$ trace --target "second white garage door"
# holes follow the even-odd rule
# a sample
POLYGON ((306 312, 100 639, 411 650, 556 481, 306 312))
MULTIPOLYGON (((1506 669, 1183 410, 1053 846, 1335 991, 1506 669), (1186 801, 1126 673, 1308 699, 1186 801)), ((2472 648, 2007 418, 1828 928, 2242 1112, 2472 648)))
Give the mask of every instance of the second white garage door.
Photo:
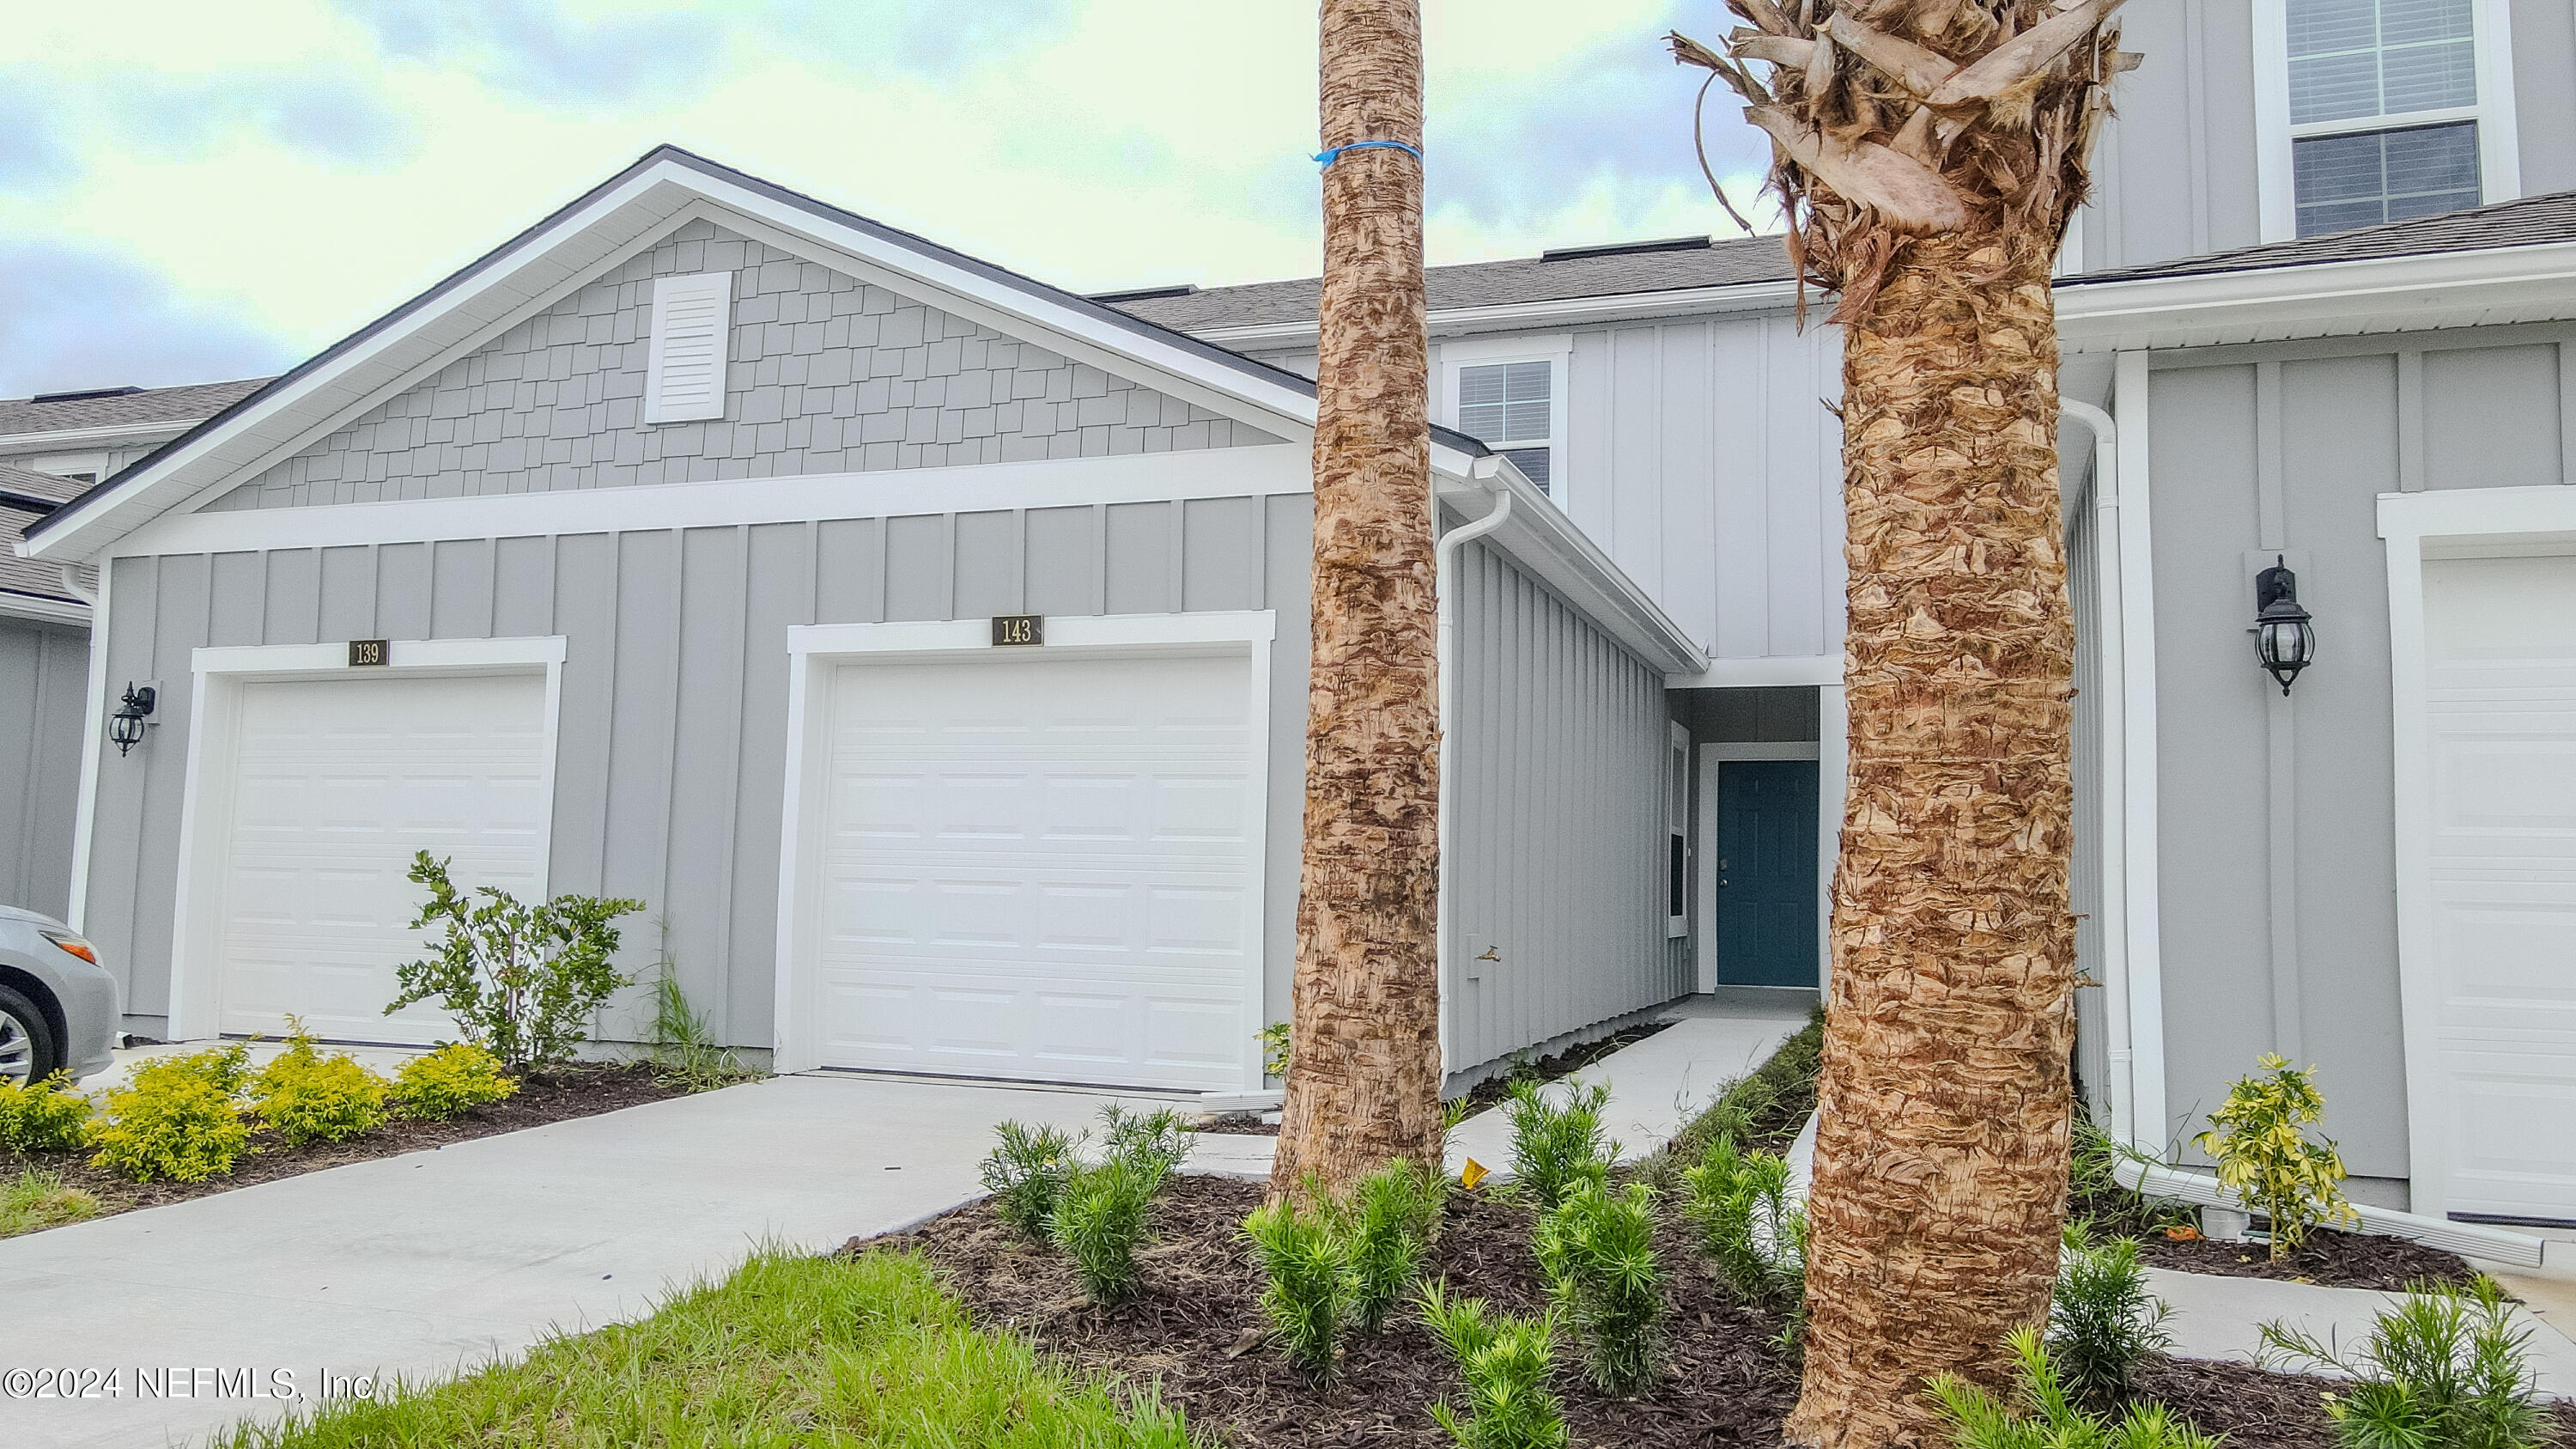
POLYGON ((1244 654, 1095 656, 1033 651, 950 661, 845 663, 832 676, 821 866, 820 1049, 826 1065, 1083 1083, 1230 1091, 1247 1085, 1259 967, 1258 731, 1249 716, 1249 660, 1244 654))

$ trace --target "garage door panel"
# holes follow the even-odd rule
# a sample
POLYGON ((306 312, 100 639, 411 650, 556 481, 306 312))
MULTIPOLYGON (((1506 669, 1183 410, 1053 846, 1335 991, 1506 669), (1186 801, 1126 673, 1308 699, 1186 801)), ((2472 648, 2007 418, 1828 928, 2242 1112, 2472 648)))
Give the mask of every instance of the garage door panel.
POLYGON ((222 1031, 277 1034, 291 1013, 325 1036, 420 1043, 455 1033, 444 1013, 424 1003, 387 1018, 382 1009, 398 991, 395 968, 428 953, 426 934, 411 928, 424 893, 406 878, 416 850, 450 858, 460 886, 493 885, 524 897, 542 894, 546 852, 543 675, 522 674, 434 678, 389 676, 245 683, 240 689, 215 940, 222 1031))
POLYGON ((833 677, 821 872, 826 1063, 1125 1085, 1227 1089, 1243 1085, 1252 1027, 1243 1020, 1258 966, 1252 917, 1258 867, 1246 656, 1098 659, 1059 655, 933 664, 870 662, 841 667, 833 677))

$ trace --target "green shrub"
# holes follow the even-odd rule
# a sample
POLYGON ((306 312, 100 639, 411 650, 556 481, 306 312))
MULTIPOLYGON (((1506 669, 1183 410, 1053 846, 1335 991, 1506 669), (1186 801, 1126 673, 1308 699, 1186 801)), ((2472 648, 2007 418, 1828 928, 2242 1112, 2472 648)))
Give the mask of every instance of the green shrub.
POLYGON ((2116 1423, 2088 1414, 2076 1404, 2048 1349, 2033 1330, 2022 1327, 2009 1336, 2010 1349, 2019 1363, 2020 1380, 2016 1401, 2008 1402, 1952 1375, 1942 1374, 1929 1386, 1949 1427, 1955 1449, 2219 1449, 2220 1441, 2171 1416, 2162 1405, 2132 1404, 2116 1423))
POLYGON ((1292 1364, 1316 1384, 1329 1381, 1337 1371, 1342 1331, 1353 1315, 1354 1274, 1351 1236, 1343 1231, 1330 1207, 1317 1207, 1301 1213, 1293 1200, 1283 1197, 1262 1205, 1247 1217, 1242 1228, 1267 1279, 1260 1301, 1272 1338, 1292 1364))
POLYGON ((147 1060, 129 1074, 128 1089, 149 1090, 180 1082, 200 1082, 230 1097, 242 1092, 251 1077, 247 1042, 235 1042, 200 1049, 192 1053, 167 1055, 147 1060))
POLYGON ((288 1147, 316 1141, 337 1142, 374 1130, 386 1121, 390 1083, 343 1052, 322 1057, 314 1037, 291 1017, 292 1030, 286 1049, 252 1076, 249 1089, 254 1113, 266 1127, 279 1133, 288 1147))
POLYGON ((1417 1163, 1400 1159, 1385 1165, 1354 1184, 1341 1229, 1348 1238, 1352 1278, 1350 1316, 1361 1331, 1376 1334, 1403 1295, 1412 1287, 1437 1226, 1445 1195, 1445 1177, 1417 1163))
POLYGON ((248 1147, 249 1130, 233 1100, 241 1078, 241 1046, 156 1061, 136 1071, 129 1086, 107 1094, 107 1120, 92 1120, 86 1132, 87 1145, 94 1149, 92 1165, 142 1182, 162 1178, 190 1182, 229 1172, 248 1147))
POLYGON ((59 1071, 41 1080, 22 1085, 0 1080, 0 1150, 23 1153, 75 1151, 81 1146, 85 1128, 94 1110, 88 1098, 74 1090, 68 1073, 59 1071))
POLYGON ((2361 1346, 2346 1354, 2275 1321, 2260 1328, 2266 1358, 2301 1360, 2342 1373, 2355 1381, 2351 1389, 2327 1399, 2339 1440, 2348 1449, 2536 1449, 2543 1441, 2535 1380, 2526 1363, 2531 1330, 2516 1327, 2501 1288, 2483 1276, 2466 1288, 2426 1282, 2413 1285, 2405 1301, 2381 1313, 2361 1346))
POLYGON ((1079 1166, 1070 1174, 1048 1222, 1048 1238, 1072 1260, 1087 1295, 1097 1304, 1121 1302, 1133 1293, 1140 1276, 1135 1254, 1142 1240, 1150 1205, 1165 1176, 1149 1156, 1113 1157, 1099 1164, 1079 1166))
POLYGON ((1440 1284, 1425 1285, 1417 1300, 1422 1318, 1455 1361, 1466 1387, 1464 1412, 1446 1402, 1432 1405, 1432 1415, 1462 1449, 1566 1449, 1570 1441, 1560 1402, 1551 1387, 1554 1314, 1523 1320, 1494 1314, 1482 1299, 1448 1300, 1440 1284))
POLYGON ((1533 1245, 1557 1309, 1584 1346, 1586 1369, 1595 1386, 1605 1393, 1630 1397, 1650 1387, 1656 1376, 1664 1302, 1654 1243, 1653 1191, 1639 1182, 1614 1193, 1597 1182, 1576 1185, 1537 1225, 1533 1245))
POLYGON ((429 1053, 411 1058, 396 1073, 392 1091, 393 1108, 405 1116, 424 1121, 447 1120, 471 1109, 505 1100, 517 1092, 519 1086, 503 1072, 499 1060, 481 1046, 461 1042, 443 1044, 429 1053))
POLYGON ((1101 1107, 1104 1158, 1116 1160, 1131 1160, 1147 1166, 1157 1166, 1162 1176, 1178 1170, 1189 1156, 1194 1145, 1189 1116, 1173 1108, 1160 1108, 1150 1112, 1131 1112, 1114 1102, 1101 1107))
POLYGON ((1732 1140, 1720 1135, 1710 1143, 1700 1164, 1684 1171, 1684 1217, 1699 1234, 1701 1245, 1726 1281, 1743 1297, 1781 1311, 1787 1318, 1780 1341, 1793 1352, 1803 1337, 1807 1223, 1804 1208, 1789 1196, 1790 1171, 1785 1159, 1773 1153, 1740 1151, 1732 1140))
POLYGON ((2116 1169, 2123 1160, 2153 1164, 2154 1158, 2118 1140, 2078 1109, 2071 1122, 2070 1176, 2067 1217, 2088 1220, 2096 1227, 2116 1235, 2140 1237, 2196 1222, 2196 1209, 2176 1199, 2150 1197, 2120 1183, 2116 1169))
POLYGON ((1007 1224, 1034 1238, 1044 1238, 1052 1215, 1076 1163, 1073 1138, 1062 1129, 1010 1120, 996 1126, 997 1145, 983 1159, 980 1171, 982 1185, 994 1198, 995 1211, 1007 1224))
POLYGON ((587 1022, 627 980, 610 963, 621 939, 612 921, 644 908, 642 901, 566 895, 533 907, 492 886, 461 893, 451 883, 447 860, 433 859, 425 850, 417 853, 408 877, 431 893, 411 927, 421 931, 443 923, 446 933, 437 955, 398 967, 401 992, 385 1009, 387 1015, 436 996, 467 1041, 490 1050, 513 1074, 566 1061, 587 1035, 587 1022))
POLYGON ((1256 1034, 1263 1057, 1265 1079, 1286 1080, 1292 1058, 1292 1024, 1284 1021, 1269 1024, 1256 1034))
POLYGON ((1584 1085, 1569 1078, 1553 1099, 1539 1083, 1523 1078, 1512 1083, 1505 1108, 1513 1135, 1511 1148, 1515 1182, 1542 1210, 1551 1209, 1579 1184, 1607 1184, 1609 1167, 1619 1145, 1608 1137, 1602 1118, 1610 1096, 1607 1083, 1584 1085))
POLYGON ((1715 1101, 1684 1126, 1645 1167, 1647 1179, 1661 1191, 1676 1191, 1681 1170, 1699 1161, 1713 1141, 1722 1136, 1731 1138, 1742 1148, 1787 1143, 1812 1110, 1822 1051, 1824 1011, 1820 1004, 1811 1008, 1808 1025, 1785 1041, 1758 1069, 1724 1086, 1715 1101))
POLYGON ((25 1169, 12 1181, 0 1180, 0 1238, 6 1238, 92 1217, 99 1212, 101 1205, 93 1193, 64 1184, 59 1174, 25 1169))
POLYGON ((2051 1303, 2047 1344, 2069 1390, 2083 1401, 2097 1405, 2110 1403, 2126 1392, 2135 1366, 2149 1355, 2170 1348, 2171 1338, 2161 1327, 2168 1307, 2149 1292, 2135 1239, 2122 1237, 2095 1244, 2082 1222, 2067 1225, 2065 1247, 2051 1303))
POLYGON ((703 1015, 691 1008, 677 978, 676 963, 666 950, 652 988, 654 1015, 647 1029, 652 1048, 651 1058, 657 1082, 690 1093, 709 1091, 758 1079, 763 1074, 743 1064, 732 1049, 718 1044, 703 1015))
POLYGON ((2322 1119, 2325 1101, 2311 1079, 2314 1068, 2296 1071, 2278 1054, 2266 1054, 2259 1062, 2268 1074, 2235 1081, 2220 1109, 2209 1117, 2213 1128, 2194 1139, 2217 1162, 2219 1183, 2236 1193, 2250 1209, 2270 1219, 2270 1255, 2275 1261, 2289 1255, 2315 1224, 2357 1222, 2358 1217, 2338 1186, 2346 1174, 2333 1140, 2312 1144, 2301 1129, 2322 1119))

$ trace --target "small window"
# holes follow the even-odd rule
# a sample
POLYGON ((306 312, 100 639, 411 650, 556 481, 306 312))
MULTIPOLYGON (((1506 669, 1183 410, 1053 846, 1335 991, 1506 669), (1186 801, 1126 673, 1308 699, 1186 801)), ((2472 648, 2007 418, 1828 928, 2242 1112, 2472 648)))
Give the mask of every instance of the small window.
POLYGON ((1685 726, 1677 722, 1669 723, 1667 799, 1667 834, 1668 938, 1681 938, 1689 933, 1689 854, 1687 842, 1690 781, 1690 736, 1685 726))
POLYGON ((2475 0, 2287 0, 2286 13, 2289 118, 2297 235, 2316 235, 2471 207, 2483 201, 2475 0))
POLYGON ((1555 422, 1553 362, 1541 360, 1463 366, 1458 369, 1458 428, 1507 456, 1531 482, 1552 493, 1555 422))

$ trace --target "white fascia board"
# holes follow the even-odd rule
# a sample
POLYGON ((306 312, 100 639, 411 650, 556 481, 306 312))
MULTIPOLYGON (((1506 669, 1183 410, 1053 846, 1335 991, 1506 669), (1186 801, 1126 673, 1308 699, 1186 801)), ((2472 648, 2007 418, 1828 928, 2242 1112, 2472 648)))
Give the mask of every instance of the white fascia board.
POLYGON ((1698 675, 1670 677, 1666 682, 1669 689, 1716 687, 1726 688, 1841 685, 1844 681, 1844 658, 1836 655, 1735 657, 1709 659, 1706 670, 1698 675))
POLYGON ((246 551, 737 525, 1308 492, 1311 488, 1310 456, 1302 446, 1267 445, 1170 453, 831 474, 165 515, 117 540, 107 549, 111 557, 246 551))
POLYGON ((0 435, 0 452, 35 452, 174 436, 203 422, 204 418, 185 418, 0 435))
POLYGON ((2061 348, 2069 353, 2105 352, 2345 335, 2576 317, 2576 242, 2569 242, 2112 282, 2060 285, 2055 298, 2061 348))
POLYGON ((0 589, 0 616, 20 618, 46 622, 86 625, 91 621, 90 607, 75 600, 67 600, 0 589))
MULTIPOLYGON (((1497 331, 1579 326, 1743 311, 1774 310, 1795 305, 1796 284, 1787 280, 1434 310, 1426 318, 1430 335, 1439 337, 1497 331)), ((1231 347, 1314 344, 1319 328, 1316 320, 1291 321, 1196 329, 1190 334, 1210 343, 1231 347)))
MULTIPOLYGON (((1505 459, 1483 459, 1477 473, 1486 488, 1508 488, 1515 502, 1511 516, 1485 540, 1566 597, 1573 605, 1665 676, 1696 675, 1708 669, 1708 660, 1696 642, 1667 613, 1505 459)), ((1471 506, 1483 488, 1460 486, 1438 490, 1441 497, 1476 517, 1482 511, 1471 506)))
POLYGON ((2451 489, 2377 495, 2377 530, 2382 539, 2418 541, 2437 557, 2442 551, 2539 543, 2555 546, 2576 533, 2576 488, 2563 484, 2515 487, 2451 489))

